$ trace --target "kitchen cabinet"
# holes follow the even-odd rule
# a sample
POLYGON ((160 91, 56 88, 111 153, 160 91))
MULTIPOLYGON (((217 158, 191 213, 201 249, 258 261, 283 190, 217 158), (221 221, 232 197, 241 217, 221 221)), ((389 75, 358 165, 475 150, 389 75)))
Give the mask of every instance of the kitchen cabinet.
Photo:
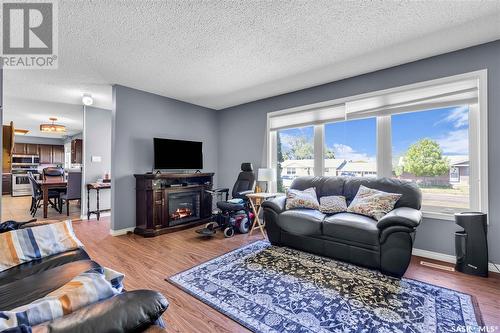
POLYGON ((38 145, 39 152, 40 164, 59 164, 63 165, 64 163, 64 146, 62 145, 38 145))
POLYGON ((64 146, 62 145, 56 145, 52 146, 52 164, 59 164, 63 165, 65 160, 64 146))
POLYGON ((38 155, 39 153, 39 145, 35 144, 23 143, 15 143, 14 146, 13 150, 13 154, 24 155, 38 155))
POLYGON ((2 194, 5 195, 9 195, 11 194, 12 182, 12 175, 9 173, 4 173, 2 176, 2 194))
POLYGON ((36 144, 26 144, 25 146, 26 154, 29 155, 39 155, 39 146, 36 144))
POLYGON ((15 143, 14 146, 12 153, 14 154, 25 155, 26 149, 26 144, 22 143, 15 143))
POLYGON ((52 164, 53 157, 52 156, 52 145, 39 145, 39 152, 40 164, 52 164))
POLYGON ((80 139, 76 139, 71 141, 71 163, 74 164, 81 164, 83 163, 82 159, 83 155, 83 140, 80 139))

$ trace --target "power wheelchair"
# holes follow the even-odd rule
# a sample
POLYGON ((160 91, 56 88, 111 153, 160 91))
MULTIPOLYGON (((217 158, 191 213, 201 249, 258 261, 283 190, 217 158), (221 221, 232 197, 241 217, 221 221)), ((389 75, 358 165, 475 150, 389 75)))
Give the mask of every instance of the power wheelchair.
POLYGON ((219 197, 225 195, 225 201, 218 201, 216 205, 217 209, 215 209, 212 215, 212 220, 202 229, 195 231, 202 236, 211 236, 215 235, 217 229, 222 230, 226 238, 234 236, 235 232, 248 233, 255 217, 250 207, 249 200, 246 195, 254 192, 256 181, 255 175, 253 171, 253 167, 251 163, 241 163, 241 171, 232 189, 232 199, 229 201, 229 188, 224 188, 207 191, 214 197, 219 197))

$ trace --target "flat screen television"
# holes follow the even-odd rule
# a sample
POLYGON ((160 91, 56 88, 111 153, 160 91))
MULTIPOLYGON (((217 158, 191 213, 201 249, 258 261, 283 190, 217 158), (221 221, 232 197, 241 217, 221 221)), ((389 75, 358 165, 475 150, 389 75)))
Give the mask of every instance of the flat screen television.
POLYGON ((154 169, 160 170, 167 169, 202 169, 203 165, 202 142, 154 138, 154 169))

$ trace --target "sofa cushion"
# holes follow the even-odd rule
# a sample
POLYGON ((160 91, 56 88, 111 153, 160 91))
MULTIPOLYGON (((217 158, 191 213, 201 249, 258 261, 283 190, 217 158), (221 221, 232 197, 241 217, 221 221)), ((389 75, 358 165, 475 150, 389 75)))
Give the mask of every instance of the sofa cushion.
POLYGON ((286 209, 295 209, 302 208, 315 209, 319 209, 319 203, 316 194, 315 188, 309 188, 303 191, 299 190, 289 189, 287 193, 286 209))
POLYGON ((70 281, 76 276, 84 272, 100 266, 91 260, 79 260, 55 267, 24 278, 24 279, 12 281, 12 282, 0 285, 0 310, 11 310, 15 308, 32 302, 41 298, 59 288, 70 281))
POLYGON ((345 240, 357 243, 375 246, 379 245, 379 230, 377 227, 377 222, 373 219, 369 217, 351 213, 341 213, 330 216, 328 216, 324 219, 323 228, 323 235, 342 240, 345 240))
POLYGON ((305 236, 310 235, 321 235, 322 231, 322 226, 323 220, 326 215, 316 210, 304 209, 296 209, 292 210, 286 211, 279 215, 277 223, 284 231, 294 234, 297 234, 305 236))
POLYGON ((388 213, 394 209, 395 204, 400 198, 402 194, 396 193, 390 193, 369 188, 361 185, 355 197, 349 206, 347 210, 349 212, 360 214, 375 218, 378 221, 388 213))

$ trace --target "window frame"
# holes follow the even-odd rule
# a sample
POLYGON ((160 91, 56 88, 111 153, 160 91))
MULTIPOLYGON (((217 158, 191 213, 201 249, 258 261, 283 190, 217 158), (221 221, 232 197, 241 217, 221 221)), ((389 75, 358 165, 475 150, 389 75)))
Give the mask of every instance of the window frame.
MULTIPOLYGON (((456 81, 471 79, 477 80, 478 96, 478 104, 469 104, 469 158, 470 168, 469 183, 470 187, 469 194, 470 211, 475 210, 488 213, 488 129, 487 80, 487 68, 477 71, 446 77, 368 93, 282 110, 267 113, 266 138, 266 160, 264 164, 269 168, 277 168, 277 130, 270 130, 270 118, 278 115, 282 116, 308 110, 323 109, 330 107, 337 109, 339 105, 359 99, 397 92, 406 91, 423 87, 448 83, 456 81)), ((392 138, 391 115, 376 115, 377 177, 392 177, 392 138)), ((314 175, 323 176, 325 171, 324 156, 325 124, 333 121, 320 122, 312 120, 310 125, 314 125, 314 175)), ((439 220, 454 220, 454 214, 433 212, 422 210, 424 217, 439 220)), ((270 187, 271 191, 277 191, 277 182, 272 182, 270 187)))

